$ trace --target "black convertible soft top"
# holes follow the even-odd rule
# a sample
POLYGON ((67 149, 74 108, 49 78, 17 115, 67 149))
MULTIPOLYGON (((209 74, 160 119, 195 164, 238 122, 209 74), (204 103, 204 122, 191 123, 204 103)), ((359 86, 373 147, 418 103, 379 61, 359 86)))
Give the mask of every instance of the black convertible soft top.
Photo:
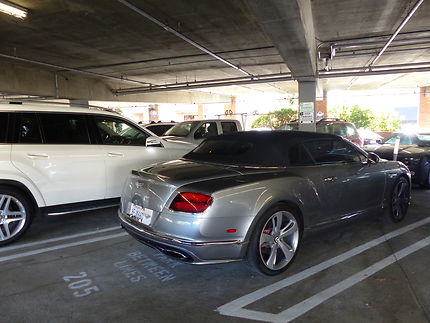
POLYGON ((339 137, 334 135, 308 132, 292 131, 245 131, 220 135, 207 139, 192 151, 184 156, 185 159, 231 165, 244 166, 279 167, 284 167, 289 165, 289 158, 288 153, 291 147, 303 141, 315 139, 339 139, 339 137))

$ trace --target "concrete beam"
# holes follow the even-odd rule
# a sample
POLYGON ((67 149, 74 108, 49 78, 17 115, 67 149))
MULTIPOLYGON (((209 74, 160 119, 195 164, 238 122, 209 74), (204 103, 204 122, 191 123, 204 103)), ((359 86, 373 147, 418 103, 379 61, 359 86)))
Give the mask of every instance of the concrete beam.
POLYGON ((38 96, 56 99, 71 99, 93 101, 143 102, 162 103, 179 103, 183 104, 206 103, 225 103, 230 102, 230 96, 224 95, 193 91, 175 91, 163 93, 154 93, 118 96, 114 95, 113 90, 122 87, 128 87, 131 85, 126 83, 107 81, 89 77, 85 77, 67 72, 57 72, 24 64, 11 63, 6 61, 0 61, 0 93, 5 93, 15 95, 25 95, 38 96))
POLYGON ((306 81, 313 80, 316 74, 316 47, 313 18, 310 0, 248 0, 247 2, 255 15, 259 20, 264 30, 272 40, 295 78, 300 81, 306 81))

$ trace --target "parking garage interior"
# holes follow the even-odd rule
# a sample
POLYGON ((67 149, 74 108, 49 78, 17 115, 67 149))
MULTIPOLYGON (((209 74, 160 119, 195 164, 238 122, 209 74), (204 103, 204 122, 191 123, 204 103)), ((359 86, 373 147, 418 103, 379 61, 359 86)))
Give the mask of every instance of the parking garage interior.
MULTIPOLYGON (((228 113, 220 117, 245 121, 236 110, 237 101, 249 97, 264 101, 275 95, 289 101, 295 100, 300 116, 299 130, 315 132, 315 119, 318 114, 327 116, 327 94, 334 90, 357 91, 415 89, 419 95, 417 127, 430 128, 430 0, 291 0, 178 1, 160 0, 58 1, 0 0, 0 104, 57 105, 65 110, 76 107, 97 109, 101 103, 110 107, 144 106, 153 110, 162 105, 175 108, 182 116, 189 113, 186 106, 197 107, 195 119, 201 119, 216 104, 228 113), (2 12, 3 4, 20 10, 22 17, 2 12)), ((0 247, 0 313, 2 322, 187 322, 364 322, 430 322, 430 289, 428 284, 430 259, 430 190, 413 185, 407 217, 400 224, 390 221, 385 211, 311 232, 305 239, 293 264, 281 275, 270 277, 251 270, 246 261, 206 265, 191 265, 170 257, 135 240, 121 228, 116 207, 57 215, 40 215, 34 218, 31 229, 16 242, 0 247)), ((256 114, 253 109, 245 113, 256 114)))

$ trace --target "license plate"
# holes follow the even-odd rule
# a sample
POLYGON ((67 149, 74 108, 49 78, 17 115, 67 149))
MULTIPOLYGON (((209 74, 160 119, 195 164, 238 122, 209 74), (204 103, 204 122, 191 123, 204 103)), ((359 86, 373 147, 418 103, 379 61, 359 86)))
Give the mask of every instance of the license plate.
POLYGON ((153 210, 142 207, 133 203, 129 203, 129 210, 128 214, 131 218, 135 219, 141 223, 146 224, 144 225, 149 225, 151 222, 153 214, 153 210))

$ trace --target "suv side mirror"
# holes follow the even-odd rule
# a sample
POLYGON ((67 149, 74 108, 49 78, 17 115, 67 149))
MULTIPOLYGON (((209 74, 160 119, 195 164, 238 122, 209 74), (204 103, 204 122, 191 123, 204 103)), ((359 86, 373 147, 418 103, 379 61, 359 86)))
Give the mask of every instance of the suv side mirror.
POLYGON ((376 154, 372 152, 369 152, 368 155, 367 160, 368 164, 375 164, 379 162, 380 161, 380 157, 376 154))
POLYGON ((152 136, 151 136, 146 139, 146 146, 149 147, 163 147, 162 143, 161 142, 160 138, 152 136))

